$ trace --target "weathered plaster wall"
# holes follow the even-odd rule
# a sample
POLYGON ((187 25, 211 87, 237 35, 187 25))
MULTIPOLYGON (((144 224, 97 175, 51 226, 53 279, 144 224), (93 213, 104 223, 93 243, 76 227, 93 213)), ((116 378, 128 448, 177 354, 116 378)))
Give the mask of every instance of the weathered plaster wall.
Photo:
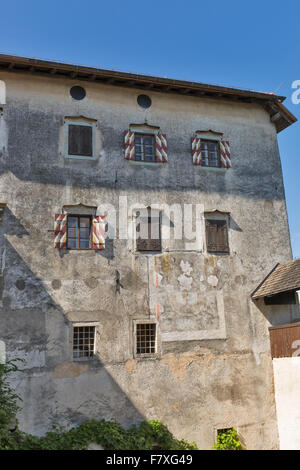
POLYGON ((1 320, 1 333, 12 355, 26 358, 26 372, 16 378, 16 384, 25 402, 19 419, 22 429, 37 433, 44 433, 55 420, 64 424, 77 423, 86 418, 114 418, 126 425, 147 418, 163 419, 178 438, 196 440, 201 448, 209 448, 213 445, 215 429, 237 426, 248 448, 275 448, 278 444, 268 332, 270 321, 250 300, 249 294, 276 263, 289 260, 291 256, 283 183, 275 129, 266 112, 257 105, 199 99, 150 92, 152 107, 145 111, 135 104, 139 91, 86 83, 87 97, 78 103, 69 97, 69 88, 76 83, 72 80, 39 78, 2 72, 0 79, 6 82, 7 101, 0 119, 0 157, 1 167, 0 200, 7 203, 0 232, 3 281, 1 320), (132 242, 124 239, 108 240, 104 252, 71 251, 63 253, 53 247, 53 216, 65 205, 84 204, 97 207, 98 214, 106 203, 119 208, 119 196, 127 196, 127 204, 203 204, 206 211, 217 209, 230 213, 229 243, 231 253, 226 256, 210 256, 203 245, 187 251, 187 240, 164 240, 162 254, 143 255, 135 252, 132 242), (126 161, 123 157, 123 131, 131 125, 145 123, 157 126, 168 136, 169 164, 151 166, 126 161), (191 155, 191 137, 195 130, 220 131, 231 144, 233 169, 211 171, 193 167, 191 155), (83 116, 97 121, 97 157, 95 161, 65 160, 64 155, 64 116, 83 116), (159 320, 161 358, 148 360, 133 359, 132 320, 151 317, 159 320), (70 326, 71 321, 98 321, 97 357, 89 362, 72 362, 70 326), (122 286, 118 288, 118 275, 122 286))

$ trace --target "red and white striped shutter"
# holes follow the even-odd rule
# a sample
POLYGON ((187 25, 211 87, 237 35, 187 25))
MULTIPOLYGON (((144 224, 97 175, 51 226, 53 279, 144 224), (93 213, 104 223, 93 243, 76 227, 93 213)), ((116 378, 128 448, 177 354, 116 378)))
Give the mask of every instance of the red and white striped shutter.
POLYGON ((193 164, 196 165, 202 165, 201 150, 201 140, 199 137, 195 136, 193 137, 192 138, 192 150, 193 164))
POLYGON ((166 134, 158 134, 155 136, 156 150, 155 155, 156 157, 156 161, 164 163, 168 162, 167 147, 167 141, 166 134))
POLYGON ((105 224, 106 226, 105 216, 94 216, 92 222, 92 248, 95 249, 101 249, 99 250, 105 249, 105 224))
POLYGON ((135 160, 135 137, 134 132, 133 132, 129 130, 125 130, 124 133, 125 153, 125 159, 130 160, 135 160))
POLYGON ((67 247, 67 214, 63 213, 64 214, 55 214, 54 223, 54 247, 60 249, 66 249, 67 247))
POLYGON ((229 141, 220 141, 220 150, 221 166, 224 168, 230 168, 231 166, 231 157, 230 146, 229 141))

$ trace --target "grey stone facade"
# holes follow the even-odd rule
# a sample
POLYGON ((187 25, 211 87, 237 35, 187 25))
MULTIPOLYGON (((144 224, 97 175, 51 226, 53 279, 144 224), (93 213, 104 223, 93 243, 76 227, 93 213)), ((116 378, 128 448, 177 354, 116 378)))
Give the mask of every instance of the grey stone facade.
POLYGON ((145 419, 162 419, 177 438, 196 440, 200 448, 211 448, 218 428, 237 427, 248 448, 277 448, 278 442, 268 328, 272 320, 249 299, 251 292, 276 263, 292 259, 281 167, 275 126, 266 110, 257 102, 249 103, 147 91, 153 106, 145 110, 137 104, 138 89, 82 81, 88 95, 81 101, 72 100, 69 93, 70 87, 78 82, 70 78, 45 77, 2 71, 0 77, 6 84, 6 99, 0 118, 0 203, 6 203, 0 228, 1 290, 1 339, 5 340, 8 354, 25 359, 25 371, 16 377, 15 384, 24 401, 19 418, 22 430, 38 434, 46 432, 55 421, 65 425, 76 424, 87 418, 114 419, 127 426, 145 419), (162 253, 138 253, 131 239, 107 239, 105 250, 57 250, 53 243, 53 216, 66 208, 72 213, 83 205, 99 215, 109 204, 117 208, 117 218, 129 218, 120 206, 125 200, 128 205, 202 204, 205 212, 218 211, 228 217, 229 255, 213 255, 207 252, 205 242, 191 248, 188 239, 176 240, 172 237, 162 241, 162 253), (123 132, 131 125, 155 126, 168 136, 168 163, 151 165, 124 160, 123 132), (231 145, 232 169, 206 169, 192 165, 191 137, 198 130, 219 132, 231 145), (65 158, 65 119, 69 118, 96 122, 95 160, 65 158), (95 357, 82 361, 72 360, 72 324, 95 321, 97 328, 95 357), (134 321, 150 319, 157 323, 158 354, 150 358, 136 358, 134 352, 134 321))

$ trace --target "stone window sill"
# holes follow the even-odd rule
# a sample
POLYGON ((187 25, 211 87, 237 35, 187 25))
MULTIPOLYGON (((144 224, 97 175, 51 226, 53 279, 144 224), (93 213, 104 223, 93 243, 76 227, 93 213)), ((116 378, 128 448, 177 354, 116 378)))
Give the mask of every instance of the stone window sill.
POLYGON ((64 155, 64 158, 68 159, 81 160, 96 160, 96 157, 84 156, 68 155, 64 155))
POLYGON ((198 165, 194 165, 202 171, 217 172, 224 173, 229 170, 229 168, 213 167, 207 167, 198 165))
POLYGON ((143 168, 160 168, 164 165, 167 163, 161 162, 152 162, 138 161, 128 160, 131 165, 143 168))
POLYGON ((154 353, 156 354, 140 355, 134 355, 134 359, 138 361, 153 360, 161 359, 159 358, 161 357, 159 353, 154 353))

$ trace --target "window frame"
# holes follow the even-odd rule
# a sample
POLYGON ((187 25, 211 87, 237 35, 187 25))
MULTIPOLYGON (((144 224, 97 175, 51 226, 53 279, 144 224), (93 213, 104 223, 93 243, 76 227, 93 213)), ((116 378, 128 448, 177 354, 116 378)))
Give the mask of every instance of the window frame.
MULTIPOLYGON (((201 138, 200 136, 200 142, 201 158, 201 162, 203 162, 202 149, 201 150, 202 143, 206 143, 215 144, 217 148, 218 164, 217 166, 213 165, 210 164, 206 165, 202 163, 201 166, 205 168, 222 168, 221 164, 220 149, 220 141, 218 140, 206 138, 201 138)), ((209 150, 208 153, 208 163, 210 163, 209 158, 209 150)))
POLYGON ((71 334, 72 332, 71 343, 71 353, 72 361, 75 362, 81 362, 90 361, 94 359, 95 359, 97 350, 96 344, 99 325, 99 322, 73 322, 72 325, 72 329, 71 334), (93 327, 94 329, 94 337, 93 350, 93 354, 90 356, 88 356, 74 357, 74 329, 79 327, 80 328, 89 327, 93 327))
MULTIPOLYGON (((87 251, 88 250, 92 250, 92 231, 93 217, 92 215, 84 214, 75 214, 69 213, 71 214, 67 214, 67 229, 66 231, 67 239, 66 241, 68 250, 83 250, 87 251), (89 233, 89 247, 87 248, 82 248, 78 246, 79 247, 73 248, 69 247, 68 244, 69 237, 68 232, 69 227, 68 226, 68 222, 70 217, 77 218, 80 222, 80 218, 87 218, 90 220, 89 233)), ((80 243, 80 236, 79 238, 80 232, 80 227, 79 225, 79 230, 77 226, 78 234, 78 238, 76 238, 79 246, 80 243)))
POLYGON ((65 153, 64 157, 68 159, 91 160, 95 160, 96 158, 96 123, 94 122, 78 121, 77 120, 65 119, 65 153), (70 125, 74 125, 91 127, 92 129, 92 156, 76 155, 69 154, 69 127, 70 125))
POLYGON ((206 249, 207 253, 216 254, 222 254, 226 255, 230 254, 229 239, 229 224, 227 218, 217 218, 213 217, 208 214, 209 215, 205 215, 205 231, 206 249), (222 250, 218 249, 217 250, 213 250, 209 248, 208 231, 208 227, 209 223, 215 223, 215 224, 219 223, 221 222, 225 225, 226 229, 226 241, 225 239, 226 246, 226 250, 222 250))
POLYGON ((154 134, 143 132, 133 131, 135 134, 135 139, 134 143, 135 147, 135 161, 139 163, 160 163, 156 161, 156 135, 154 134), (146 156, 145 147, 146 144, 144 144, 143 140, 146 136, 146 138, 150 138, 152 139, 153 153, 153 160, 146 160, 145 157, 146 156), (139 145, 142 147, 142 151, 141 156, 142 156, 141 160, 137 160, 136 157, 137 152, 136 151, 136 146, 139 145), (137 144, 136 139, 136 137, 141 137, 142 141, 142 143, 141 144, 137 144))
POLYGON ((137 359, 153 359, 159 357, 160 353, 160 344, 158 340, 159 336, 159 325, 158 321, 154 318, 149 318, 145 319, 137 319, 133 320, 133 357, 137 359), (155 352, 153 353, 137 353, 137 325, 141 325, 139 324, 154 324, 155 326, 155 352))

